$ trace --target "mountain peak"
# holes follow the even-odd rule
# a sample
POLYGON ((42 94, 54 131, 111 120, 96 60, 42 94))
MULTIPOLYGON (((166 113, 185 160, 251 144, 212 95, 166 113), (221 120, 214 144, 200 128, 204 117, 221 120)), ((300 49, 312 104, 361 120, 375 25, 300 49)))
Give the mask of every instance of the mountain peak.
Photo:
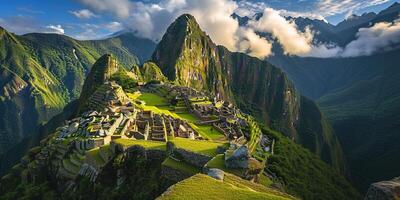
POLYGON ((189 14, 184 14, 180 16, 171 24, 167 30, 166 35, 169 33, 183 33, 188 34, 191 32, 203 32, 200 27, 195 18, 195 17, 189 14))
POLYGON ((102 56, 94 63, 84 83, 81 94, 80 99, 81 105, 85 105, 82 103, 85 102, 96 90, 99 86, 103 85, 105 81, 109 80, 114 73, 118 71, 119 67, 116 58, 109 54, 106 54, 102 56))
POLYGON ((394 2, 389 8, 400 6, 400 3, 396 2, 394 2))
MULTIPOLYGON (((174 21, 168 28, 157 47, 152 56, 152 60, 158 65, 166 76, 171 80, 175 80, 186 85, 185 83, 190 80, 183 81, 183 79, 188 79, 188 73, 192 76, 198 72, 193 72, 193 69, 205 68, 203 64, 195 55, 204 55, 204 52, 210 52, 210 47, 215 49, 215 45, 207 35, 200 27, 195 18, 191 15, 187 14, 183 14, 174 21), (182 60, 189 63, 181 63, 182 60), (190 58, 185 56, 194 55, 190 58)), ((198 78, 195 82, 202 81, 206 78, 205 77, 199 78, 201 76, 206 76, 197 74, 198 78)), ((202 88, 202 84, 196 83, 197 87, 193 85, 188 85, 198 89, 202 88)))
POLYGON ((392 4, 392 5, 378 13, 381 15, 392 14, 396 15, 396 19, 399 11, 400 13, 400 3, 396 2, 392 4))
POLYGON ((193 15, 189 14, 185 13, 187 14, 183 14, 178 17, 175 21, 188 21, 186 22, 192 21, 196 21, 195 17, 193 15))

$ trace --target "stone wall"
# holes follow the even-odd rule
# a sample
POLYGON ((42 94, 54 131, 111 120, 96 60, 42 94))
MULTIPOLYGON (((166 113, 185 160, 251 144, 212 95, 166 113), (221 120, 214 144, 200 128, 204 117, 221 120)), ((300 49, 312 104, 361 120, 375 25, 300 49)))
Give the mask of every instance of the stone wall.
POLYGON ((84 176, 89 177, 89 178, 91 182, 95 182, 96 179, 99 173, 97 169, 94 167, 88 164, 84 163, 81 167, 81 168, 79 172, 80 175, 84 176))
POLYGON ((197 167, 203 167, 206 163, 212 159, 212 157, 205 155, 197 153, 192 152, 184 149, 176 148, 173 151, 174 154, 177 154, 186 162, 197 167))
POLYGON ((187 173, 170 167, 162 165, 162 169, 161 173, 163 178, 165 178, 174 182, 178 182, 188 178, 192 176, 192 174, 187 173))

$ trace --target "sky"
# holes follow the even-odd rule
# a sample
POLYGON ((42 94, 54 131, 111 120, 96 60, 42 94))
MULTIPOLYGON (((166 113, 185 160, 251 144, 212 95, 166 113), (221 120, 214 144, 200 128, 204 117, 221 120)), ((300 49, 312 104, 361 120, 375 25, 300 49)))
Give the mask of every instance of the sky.
MULTIPOLYGON (((103 9, 95 8, 89 5, 90 0, 0 0, 0 25, 13 32, 20 34, 32 32, 51 32, 62 33, 78 39, 96 39, 105 37, 124 28, 119 17, 103 9)), ((395 0, 294 0, 249 0, 245 1, 237 1, 240 6, 251 8, 261 13, 264 7, 269 7, 278 10, 284 10, 293 15, 302 15, 309 16, 314 15, 314 18, 323 18, 332 24, 336 24, 344 19, 350 14, 361 14, 365 12, 378 12, 392 4, 395 0)), ((119 0, 98 0, 93 2, 108 5, 103 2, 112 2, 109 4, 118 4, 119 0)), ((143 4, 158 3, 161 1, 153 0, 142 0, 143 4)), ((134 2, 141 2, 137 0, 131 0, 134 2)), ((178 0, 172 0, 177 2, 178 0)))
MULTIPOLYGON (((324 20, 334 25, 354 14, 359 15, 366 12, 378 12, 393 4, 397 0, 34 0, 0 0, 0 25, 9 31, 18 34, 23 34, 33 32, 38 32, 64 34, 80 40, 98 39, 105 38, 118 31, 129 29, 136 32, 138 36, 144 37, 157 41, 161 38, 169 24, 178 16, 185 13, 189 13, 195 16, 202 29, 206 31, 214 42, 226 46, 229 50, 244 52, 256 57, 264 58, 272 54, 271 50, 273 42, 259 36, 257 32, 269 32, 282 45, 285 53, 300 56, 327 57, 337 56, 346 52, 351 52, 345 55, 360 55, 351 50, 339 48, 334 44, 315 44, 313 39, 315 34, 312 29, 298 30, 293 22, 286 20, 283 16, 291 16, 296 17, 300 16, 324 20), (239 27, 238 22, 231 17, 232 12, 244 16, 252 16, 260 12, 264 13, 264 17, 257 21, 252 19, 245 27, 239 27)), ((360 36, 366 37, 370 39, 376 37, 377 45, 389 44, 395 40, 400 32, 400 22, 395 24, 380 24, 369 29, 360 31, 360 36), (387 43, 381 42, 377 35, 388 37, 387 43)), ((354 40, 353 46, 358 49, 362 43, 354 40)), ((371 52, 375 51, 376 47, 372 47, 371 52)))

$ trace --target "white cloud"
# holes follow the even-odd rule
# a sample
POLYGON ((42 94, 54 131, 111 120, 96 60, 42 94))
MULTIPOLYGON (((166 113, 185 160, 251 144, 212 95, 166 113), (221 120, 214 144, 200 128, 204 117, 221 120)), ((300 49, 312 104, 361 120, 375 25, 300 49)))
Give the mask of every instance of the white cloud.
POLYGON ((296 24, 293 22, 288 21, 283 17, 281 16, 279 12, 270 8, 266 8, 263 13, 263 16, 257 21, 253 20, 249 22, 249 26, 260 32, 264 32, 271 33, 273 37, 277 39, 283 47, 285 53, 295 55, 301 54, 305 54, 311 50, 311 44, 313 36, 310 30, 307 27, 305 32, 298 31, 296 24))
POLYGON ((277 9, 283 16, 300 17, 306 17, 312 19, 317 19, 326 21, 325 18, 334 15, 347 13, 347 14, 373 6, 379 5, 391 1, 391 0, 327 0, 318 0, 314 1, 302 0, 297 3, 290 3, 290 1, 281 0, 267 1, 267 3, 261 2, 254 2, 247 0, 238 0, 238 8, 235 12, 241 16, 245 16, 252 17, 256 13, 260 13, 266 8, 273 8, 277 6, 281 9, 277 9))
POLYGON ((98 17, 98 16, 94 14, 94 13, 87 9, 81 9, 83 10, 70 11, 68 11, 76 17, 82 19, 89 19, 94 17, 98 17))
POLYGON ((354 11, 360 10, 368 7, 382 4, 391 1, 389 0, 369 0, 367 1, 363 0, 320 0, 317 5, 316 8, 317 13, 323 13, 324 16, 330 16, 338 14, 347 13, 354 13, 354 11))
POLYGON ((106 7, 97 5, 106 0, 78 0, 93 9, 99 11, 106 11, 114 15, 120 19, 124 26, 136 32, 140 36, 156 40, 160 39, 169 25, 180 15, 186 13, 192 14, 196 19, 201 27, 210 37, 215 43, 223 45, 232 51, 239 51, 248 52, 252 55, 260 55, 260 57, 265 57, 267 52, 270 52, 270 43, 265 39, 252 34, 252 30, 242 30, 236 20, 230 17, 237 7, 237 3, 232 0, 163 0, 158 3, 131 2, 123 0, 117 0, 123 2, 125 8, 130 8, 129 12, 111 7, 106 7), (261 45, 265 45, 266 50, 260 51, 261 45), (243 49, 244 46, 248 46, 249 49, 243 49))
POLYGON ((18 34, 23 34, 37 32, 54 33, 59 34, 63 34, 65 33, 64 28, 60 25, 51 25, 53 24, 47 25, 39 24, 36 19, 30 16, 19 15, 17 16, 8 17, 4 18, 0 18, 0 25, 9 31, 18 34))
POLYGON ((64 34, 65 31, 64 30, 61 25, 49 25, 44 27, 47 28, 43 31, 47 33, 63 34, 64 34))
POLYGON ((296 18, 301 17, 305 18, 321 20, 327 23, 329 23, 328 22, 323 15, 310 12, 304 12, 306 13, 300 12, 298 12, 285 10, 281 9, 283 10, 278 10, 281 15, 287 17, 292 17, 296 18))
POLYGON ((239 44, 238 50, 242 52, 248 53, 249 55, 263 59, 263 58, 267 57, 272 54, 272 45, 270 42, 256 34, 253 29, 245 28, 240 28, 240 34, 242 38, 239 44))
POLYGON ((235 9, 235 13, 242 17, 246 16, 250 18, 251 18, 256 14, 262 12, 263 12, 264 9, 268 7, 264 2, 250 2, 245 0, 242 0, 238 1, 238 6, 236 10, 235 9))
POLYGON ((350 57, 371 55, 381 50, 388 50, 392 49, 395 44, 400 42, 400 21, 398 20, 390 24, 386 22, 377 23, 371 27, 367 28, 360 28, 357 34, 357 39, 349 43, 345 48, 341 56, 346 57, 350 57))
MULTIPOLYGON (((254 15, 258 13, 262 13, 266 8, 272 8, 263 2, 251 2, 244 0, 240 0, 238 3, 238 7, 235 11, 235 13, 242 17, 246 16, 251 18, 255 16, 254 15)), ((327 21, 323 15, 321 14, 310 11, 303 12, 286 10, 284 9, 278 9, 280 10, 276 10, 280 13, 280 15, 287 17, 302 17, 312 19, 324 20, 326 23, 327 21)))
POLYGON ((75 24, 70 28, 76 30, 82 30, 77 32, 79 33, 73 34, 73 37, 79 40, 86 40, 103 39, 112 34, 116 32, 120 31, 124 29, 123 25, 119 22, 113 21, 115 22, 112 22, 96 24, 87 23, 83 24, 75 24))
POLYGON ((283 49, 285 54, 303 56, 324 57, 328 57, 336 55, 340 51, 335 45, 321 44, 314 44, 313 41, 314 37, 314 33, 311 31, 310 27, 306 27, 304 32, 300 31, 294 21, 290 21, 284 18, 280 12, 271 8, 266 8, 263 13, 263 16, 258 20, 249 20, 248 26, 259 32, 270 33, 281 45, 283 49))
POLYGON ((111 32, 115 32, 119 31, 123 29, 123 25, 119 22, 114 22, 116 21, 112 22, 111 22, 104 25, 104 26, 107 30, 111 32))
POLYGON ((132 9, 132 3, 128 0, 81 0, 77 0, 92 9, 95 10, 102 12, 100 11, 107 11, 121 18, 124 18, 129 17, 130 10, 132 9))
MULTIPOLYGON (((377 48, 382 48, 386 45, 396 41, 397 34, 393 33, 398 24, 382 24, 369 30, 361 29, 358 35, 358 39, 352 42, 344 49, 338 47, 334 44, 327 44, 316 41, 311 27, 306 27, 304 31, 300 30, 293 21, 287 20, 284 16, 305 17, 324 20, 324 16, 329 16, 339 12, 352 12, 357 6, 366 7, 383 3, 388 0, 374 0, 362 3, 358 0, 321 0, 316 11, 309 14, 284 10, 276 10, 269 8, 263 3, 252 3, 245 1, 223 0, 162 0, 157 3, 149 3, 125 0, 108 1, 104 0, 78 0, 91 9, 100 12, 108 12, 115 16, 120 22, 111 23, 102 27, 116 31, 124 27, 133 30, 140 36, 158 41, 162 36, 169 25, 180 15, 186 13, 192 14, 197 20, 200 26, 216 44, 223 45, 232 51, 241 51, 260 58, 264 58, 272 54, 272 41, 259 36, 256 32, 263 32, 270 33, 282 47, 286 54, 306 57, 330 57, 364 55, 375 52, 377 48), (263 8, 263 16, 258 20, 252 18, 246 27, 240 27, 237 21, 230 16, 236 11, 243 15, 251 15, 263 8), (369 45, 366 38, 374 42, 369 45), (385 38, 382 42, 377 38, 385 38), (322 15, 312 14, 318 12, 322 15), (381 29, 388 29, 388 32, 381 29)), ((96 34, 96 28, 91 28, 82 33, 80 38, 87 38, 96 34)))

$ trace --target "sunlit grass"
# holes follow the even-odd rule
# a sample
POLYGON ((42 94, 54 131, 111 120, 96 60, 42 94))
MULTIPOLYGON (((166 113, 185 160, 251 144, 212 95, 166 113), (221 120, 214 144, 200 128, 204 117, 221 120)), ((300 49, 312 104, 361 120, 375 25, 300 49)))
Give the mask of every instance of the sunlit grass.
POLYGON ((183 161, 177 161, 173 159, 168 157, 162 164, 162 165, 170 167, 177 170, 182 171, 187 173, 192 174, 200 173, 201 171, 200 169, 187 163, 183 161))
POLYGON ((147 106, 158 106, 167 105, 168 103, 167 99, 156 94, 150 93, 142 93, 141 95, 137 97, 137 99, 145 102, 147 106))
POLYGON ((224 140, 226 139, 224 134, 223 134, 212 126, 210 125, 196 125, 192 123, 190 123, 190 126, 202 136, 207 139, 211 140, 215 140, 219 141, 224 140))
POLYGON ((219 181, 206 175, 202 174, 197 174, 189 178, 176 184, 164 195, 158 199, 167 200, 172 199, 176 200, 199 199, 209 199, 214 200, 225 199, 240 200, 244 199, 261 200, 278 200, 293 199, 293 198, 262 186, 258 186, 255 184, 245 180, 241 180, 232 175, 226 174, 224 181, 219 181))
POLYGON ((140 140, 122 139, 120 138, 113 141, 117 143, 118 144, 120 144, 126 147, 135 146, 133 145, 138 145, 148 149, 156 149, 166 151, 166 143, 162 142, 147 140, 140 140))
POLYGON ((175 138, 169 141, 173 142, 176 146, 176 147, 197 153, 198 153, 213 157, 218 154, 217 153, 217 147, 222 145, 226 145, 228 144, 215 142, 210 141, 206 141, 192 140, 184 138, 175 138))

